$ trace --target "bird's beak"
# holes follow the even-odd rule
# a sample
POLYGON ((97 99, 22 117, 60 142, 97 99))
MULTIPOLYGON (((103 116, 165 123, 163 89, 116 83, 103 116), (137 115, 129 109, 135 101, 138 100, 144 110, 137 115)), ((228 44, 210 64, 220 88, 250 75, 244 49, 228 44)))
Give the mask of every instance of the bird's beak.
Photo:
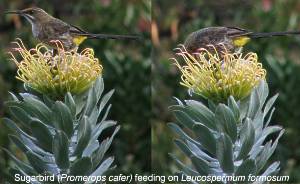
POLYGON ((14 14, 23 15, 23 12, 19 10, 14 10, 16 11, 7 11, 3 13, 5 14, 14 14))

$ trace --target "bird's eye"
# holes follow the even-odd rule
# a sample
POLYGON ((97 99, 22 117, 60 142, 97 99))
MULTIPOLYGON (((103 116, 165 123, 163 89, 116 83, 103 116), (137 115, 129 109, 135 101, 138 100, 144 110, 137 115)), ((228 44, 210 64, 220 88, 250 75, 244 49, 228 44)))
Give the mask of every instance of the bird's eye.
POLYGON ((33 14, 34 12, 35 11, 31 10, 27 12, 30 14, 33 14))

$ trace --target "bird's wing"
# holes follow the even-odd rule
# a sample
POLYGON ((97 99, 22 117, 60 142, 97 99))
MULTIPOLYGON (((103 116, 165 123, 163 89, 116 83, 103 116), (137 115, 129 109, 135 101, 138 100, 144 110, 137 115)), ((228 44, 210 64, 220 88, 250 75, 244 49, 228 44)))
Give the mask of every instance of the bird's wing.
POLYGON ((70 33, 75 34, 82 35, 83 33, 83 35, 87 34, 91 34, 86 31, 74 25, 70 25, 70 33))
POLYGON ((226 27, 227 35, 231 37, 243 36, 248 35, 254 32, 248 30, 236 27, 226 27))
POLYGON ((47 39, 46 37, 48 37, 48 39, 54 40, 56 38, 58 38, 63 35, 69 32, 70 26, 66 23, 58 19, 54 19, 47 22, 48 23, 43 26, 43 31, 45 39, 47 39))

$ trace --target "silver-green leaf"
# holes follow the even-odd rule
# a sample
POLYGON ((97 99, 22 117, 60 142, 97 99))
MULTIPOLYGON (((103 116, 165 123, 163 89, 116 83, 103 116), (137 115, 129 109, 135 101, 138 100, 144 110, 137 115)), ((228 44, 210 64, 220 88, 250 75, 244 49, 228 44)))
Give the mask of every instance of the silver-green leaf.
POLYGON ((55 160, 55 162, 60 169, 68 169, 70 164, 69 161, 69 141, 67 135, 63 132, 59 130, 58 130, 55 136, 54 137, 53 144, 52 148, 55 160))
POLYGON ((229 174, 233 173, 234 169, 233 154, 233 145, 231 140, 229 136, 225 134, 221 134, 221 135, 217 140, 217 150, 216 154, 219 161, 220 165, 222 169, 225 173, 229 174))

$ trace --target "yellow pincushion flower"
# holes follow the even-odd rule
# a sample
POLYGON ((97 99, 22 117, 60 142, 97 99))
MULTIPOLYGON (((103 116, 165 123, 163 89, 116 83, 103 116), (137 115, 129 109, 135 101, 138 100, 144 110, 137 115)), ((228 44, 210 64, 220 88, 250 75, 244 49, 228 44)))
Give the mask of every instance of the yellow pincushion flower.
POLYGON ((94 51, 90 48, 85 49, 80 53, 72 51, 65 51, 59 41, 52 41, 56 44, 57 54, 53 56, 52 50, 42 44, 38 44, 35 48, 28 50, 19 38, 16 42, 17 46, 14 50, 18 52, 21 56, 21 60, 18 60, 11 52, 10 54, 18 69, 16 78, 22 81, 27 85, 39 92, 45 94, 52 96, 63 96, 66 92, 70 92, 73 94, 77 94, 81 93, 90 87, 92 84, 102 73, 103 68, 100 64, 98 59, 94 57, 94 51))
POLYGON ((185 50, 184 46, 181 46, 177 55, 181 57, 185 63, 181 65, 177 59, 173 58, 176 65, 182 73, 180 85, 181 84, 194 92, 216 102, 224 102, 231 96, 238 100, 248 96, 253 88, 258 85, 260 81, 265 79, 266 71, 258 61, 257 53, 250 52, 246 54, 240 53, 231 53, 226 50, 221 54, 217 52, 214 46, 209 51, 205 49, 200 49, 198 53, 190 54, 185 50))

